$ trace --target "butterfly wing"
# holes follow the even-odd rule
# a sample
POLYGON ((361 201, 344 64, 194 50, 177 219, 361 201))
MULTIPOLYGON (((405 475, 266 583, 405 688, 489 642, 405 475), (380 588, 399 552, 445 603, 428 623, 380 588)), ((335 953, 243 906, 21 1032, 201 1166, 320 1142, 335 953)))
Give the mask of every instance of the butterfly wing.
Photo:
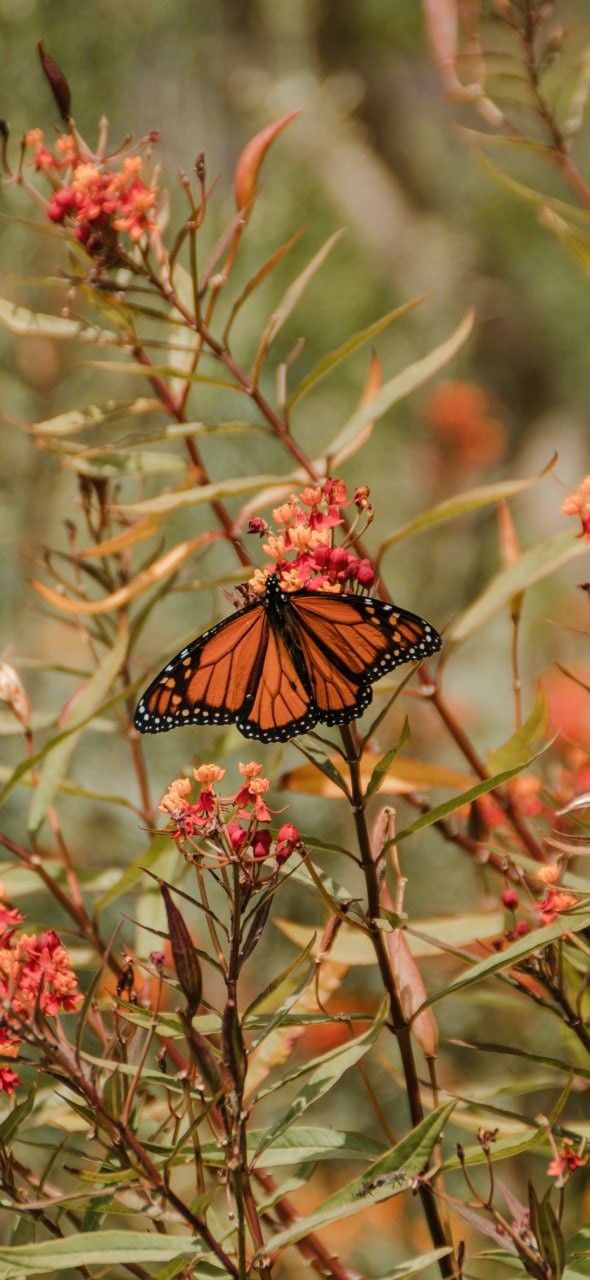
POLYGON ((293 592, 288 605, 296 622, 298 638, 320 720, 327 724, 344 723, 361 715, 372 699, 371 683, 404 662, 420 660, 441 649, 441 638, 431 625, 415 614, 376 599, 344 593, 338 595, 316 592, 293 592))
POLYGON ((282 633, 270 627, 264 604, 249 605, 199 637, 171 660, 146 690, 137 707, 134 724, 142 733, 158 733, 186 724, 235 724, 244 736, 268 742, 286 740, 313 727, 319 717, 312 704, 311 689, 303 670, 297 670, 282 633))
POLYGON ((183 724, 221 724, 235 722, 238 718, 264 658, 268 627, 264 605, 257 604, 247 606, 199 637, 175 656, 158 675, 140 699, 135 713, 134 724, 142 733, 156 733, 169 730, 183 724))
POLYGON ((312 696, 311 685, 303 665, 295 660, 285 640, 283 631, 267 624, 267 640, 262 661, 254 675, 253 684, 247 695, 244 707, 236 721, 238 729, 248 738, 254 738, 264 742, 285 741, 296 735, 310 731, 318 721, 319 713, 312 696))

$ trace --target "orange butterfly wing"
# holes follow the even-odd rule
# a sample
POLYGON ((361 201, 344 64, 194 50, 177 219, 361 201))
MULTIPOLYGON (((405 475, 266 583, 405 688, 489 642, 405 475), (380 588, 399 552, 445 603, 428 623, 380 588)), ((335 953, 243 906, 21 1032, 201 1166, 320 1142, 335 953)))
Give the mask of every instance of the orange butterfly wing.
POLYGON ((305 591, 293 593, 289 602, 298 623, 298 636, 312 688, 319 719, 328 725, 342 723, 360 716, 372 698, 371 683, 404 662, 421 660, 440 649, 441 639, 437 632, 420 617, 400 608, 372 598, 343 593, 339 595, 305 591))
POLYGON ((255 678, 257 666, 263 658, 268 628, 263 603, 248 606, 202 635, 174 657, 158 675, 141 698, 135 713, 135 726, 143 733, 158 733, 185 724, 218 724, 235 722, 255 678))

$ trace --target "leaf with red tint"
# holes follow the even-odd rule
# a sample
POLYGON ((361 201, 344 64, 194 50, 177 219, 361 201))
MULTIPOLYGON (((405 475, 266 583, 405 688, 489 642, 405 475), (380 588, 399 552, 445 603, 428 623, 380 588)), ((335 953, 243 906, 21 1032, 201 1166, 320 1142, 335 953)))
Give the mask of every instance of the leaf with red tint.
POLYGON ((237 162, 234 179, 234 193, 237 210, 245 209, 252 201, 256 194, 258 174, 262 163, 267 151, 274 140, 287 125, 300 114, 300 110, 294 110, 260 130, 244 147, 237 162))

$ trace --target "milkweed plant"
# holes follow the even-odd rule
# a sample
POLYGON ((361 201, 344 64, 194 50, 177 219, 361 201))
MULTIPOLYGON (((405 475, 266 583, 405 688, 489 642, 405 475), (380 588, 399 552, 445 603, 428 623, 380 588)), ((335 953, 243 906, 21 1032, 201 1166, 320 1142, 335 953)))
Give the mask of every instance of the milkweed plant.
MULTIPOLYGON (((39 58, 61 124, 34 122, 21 142, 2 124, 3 172, 12 215, 26 241, 40 234, 48 276, 0 303, 0 322, 9 335, 42 339, 72 353, 94 398, 39 421, 12 422, 60 481, 58 545, 36 549, 28 604, 49 621, 53 651, 20 657, 16 636, 0 667, 2 731, 11 756, 2 767, 0 1021, 0 1274, 278 1277, 314 1273, 337 1280, 414 1276, 573 1278, 588 1274, 587 1183, 590 911, 585 871, 590 825, 589 686, 566 666, 559 677, 575 708, 568 732, 554 731, 549 700, 554 668, 534 684, 523 668, 524 606, 543 580, 577 558, 586 577, 590 520, 590 476, 557 477, 553 458, 541 474, 490 479, 506 448, 501 413, 483 386, 456 378, 450 366, 469 341, 477 316, 458 317, 453 334, 386 377, 378 353, 391 326, 409 326, 411 299, 308 363, 294 315, 338 241, 337 233, 301 261, 301 230, 275 243, 271 161, 259 196, 262 161, 296 135, 296 110, 260 129, 237 156, 231 218, 221 226, 228 183, 210 176, 203 152, 165 186, 166 151, 153 130, 137 142, 112 140, 104 119, 92 144, 78 133, 65 74, 40 43, 39 58), (452 526, 473 538, 490 512, 498 517, 493 561, 445 610, 428 588, 408 602, 443 632, 442 652, 384 676, 362 718, 265 746, 215 723, 145 740, 132 723, 147 678, 185 636, 187 588, 204 630, 278 574, 283 588, 397 600, 396 564, 411 563, 418 536, 434 541, 452 526), (396 486, 401 484, 378 420, 416 391, 438 477, 430 504, 396 524, 396 486), (491 618, 505 619, 496 679, 507 688, 503 739, 490 740, 476 715, 466 715, 461 653, 474 637, 483 653, 491 618), (320 386, 364 348, 367 373, 345 422, 299 427, 320 386), (513 514, 521 494, 543 484, 559 531, 528 544, 513 514), (374 502, 368 477, 372 458, 388 471, 389 504, 374 502), (266 221, 267 258, 255 260, 247 236, 253 214, 266 221), (270 316, 253 340, 248 308, 260 289, 270 316), (44 311, 32 310, 33 286, 51 301, 44 311), (440 899, 448 875, 465 890, 440 899)), ((556 165, 573 202, 532 193, 542 224, 569 248, 586 238, 590 193, 571 156, 572 134, 551 115, 543 89, 553 5, 504 0, 483 18, 475 6, 425 0, 425 21, 446 92, 482 116, 487 134, 527 128, 507 120, 485 68, 496 38, 529 75, 531 127, 545 134, 535 162, 556 165)), ((588 661, 588 627, 574 636, 581 660, 588 661)))

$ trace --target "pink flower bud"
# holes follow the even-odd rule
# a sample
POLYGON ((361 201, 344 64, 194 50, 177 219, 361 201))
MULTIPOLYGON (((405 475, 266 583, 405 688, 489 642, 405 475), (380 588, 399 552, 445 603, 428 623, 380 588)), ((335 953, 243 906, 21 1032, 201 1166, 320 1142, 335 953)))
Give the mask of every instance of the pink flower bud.
POLYGON ((300 838, 298 830, 292 823, 286 823, 279 829, 275 851, 275 856, 278 864, 280 865, 286 861, 291 855, 300 842, 300 838))
POLYGON ((264 537, 268 532, 269 528, 268 523, 261 517, 251 517, 247 527, 247 532, 250 534, 257 534, 264 537))
POLYGON ((507 888, 502 892, 501 899, 502 902, 505 907, 510 910, 514 910, 518 906, 519 900, 518 895, 515 890, 511 888, 507 888))
POLYGON ((226 825, 226 832, 232 849, 234 853, 239 854, 243 847, 246 839, 247 834, 244 828, 239 823, 231 821, 226 825))
POLYGON ((368 559, 362 559, 359 562, 355 572, 355 576, 360 585, 365 586, 369 586, 373 583, 375 575, 373 567, 368 559))
POLYGON ((256 832, 252 842, 252 846, 253 858, 262 860, 268 857, 272 838, 270 830, 263 829, 256 832))
POLYGON ((349 563, 352 557, 343 547, 337 547, 330 553, 330 571, 337 574, 344 573, 348 570, 349 563))
POLYGON ((524 936, 530 932, 530 926, 528 922, 524 920, 519 920, 516 925, 515 930, 517 936, 520 937, 524 936))

